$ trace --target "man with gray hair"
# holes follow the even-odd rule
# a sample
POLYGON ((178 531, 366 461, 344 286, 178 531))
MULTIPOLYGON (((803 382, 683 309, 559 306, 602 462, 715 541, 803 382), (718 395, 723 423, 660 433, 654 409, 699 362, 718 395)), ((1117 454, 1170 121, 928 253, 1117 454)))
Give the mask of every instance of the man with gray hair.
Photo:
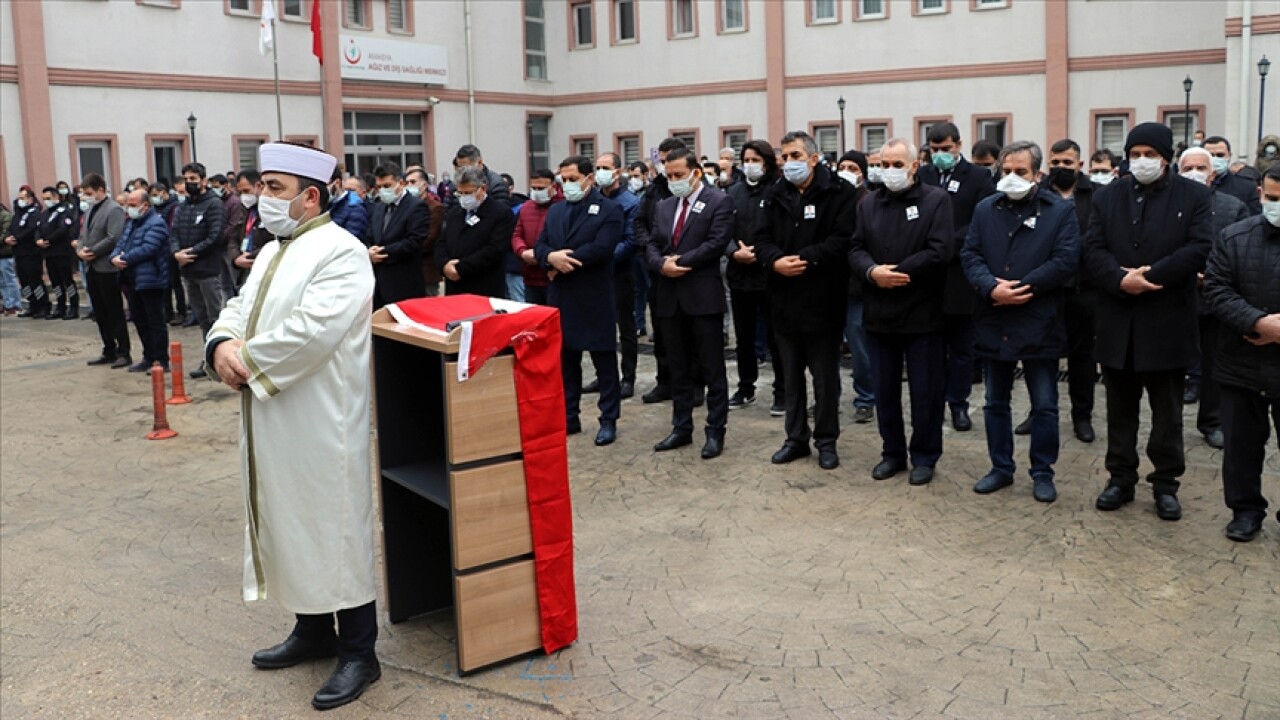
MULTIPOLYGON (((460 169, 456 178, 456 204, 446 210, 444 227, 435 250, 436 265, 445 279, 445 295, 472 294, 501 298, 507 297, 505 259, 511 251, 511 240, 515 227, 515 216, 508 205, 495 198, 496 187, 491 183, 490 172, 482 167, 468 166, 460 169)), ((503 181, 497 177, 497 186, 505 188, 503 181)))
POLYGON ((1037 186, 1043 156, 1038 145, 1020 140, 1004 147, 997 161, 1003 174, 994 195, 982 200, 976 208, 960 255, 966 277, 979 298, 975 311, 975 354, 984 360, 986 395, 984 422, 992 468, 974 487, 975 493, 988 494, 1012 484, 1016 470, 1010 403, 1015 368, 1021 361, 1032 406, 1030 459, 1034 498, 1042 503, 1056 500, 1053 466, 1058 457, 1059 440, 1057 372, 1059 358, 1067 355, 1069 347, 1066 325, 1066 288, 1075 276, 1079 261, 1080 233, 1074 205, 1054 191, 1037 186))

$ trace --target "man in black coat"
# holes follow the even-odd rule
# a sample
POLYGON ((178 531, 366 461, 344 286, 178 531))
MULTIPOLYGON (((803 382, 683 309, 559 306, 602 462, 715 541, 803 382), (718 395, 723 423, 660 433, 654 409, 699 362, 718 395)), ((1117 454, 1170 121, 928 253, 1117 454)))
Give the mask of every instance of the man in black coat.
MULTIPOLYGON (((483 167, 467 167, 459 172, 457 178, 457 204, 447 210, 440 240, 435 249, 436 263, 445 279, 445 295, 474 294, 500 298, 506 298, 506 256, 510 253, 511 239, 515 226, 515 217, 508 204, 488 195, 488 178, 483 167)), ((418 284, 424 282, 419 271, 418 284)))
MULTIPOLYGON (((944 311, 947 317, 943 330, 946 358, 945 400, 950 409, 954 429, 963 432, 972 428, 969 412, 969 398, 972 388, 974 369, 974 329, 972 317, 976 301, 976 295, 966 279, 958 254, 954 254, 947 270, 944 311)), ((919 180, 921 184, 942 188, 950 195, 955 239, 953 246, 956 250, 963 245, 976 206, 982 199, 995 193, 991 172, 971 164, 961 154, 962 145, 958 128, 952 122, 933 124, 927 135, 932 162, 919 168, 919 180)))
POLYGON ((363 240, 368 249, 375 276, 374 309, 408 299, 423 297, 426 291, 422 267, 422 255, 430 227, 430 211, 419 198, 406 191, 399 166, 387 161, 374 169, 380 203, 375 203, 363 240))
POLYGON ((705 186, 695 155, 687 149, 676 149, 666 156, 667 181, 673 196, 657 204, 646 249, 646 264, 655 276, 654 322, 664 339, 674 393, 671 433, 653 448, 659 453, 692 444, 695 366, 700 367, 702 380, 706 382, 707 424, 702 459, 717 458, 722 452, 728 413, 728 391, 722 330, 726 308, 724 285, 720 275, 720 260, 733 234, 734 201, 721 191, 705 186))
MULTIPOLYGON (((665 173, 665 160, 669 153, 677 149, 687 149, 683 141, 673 138, 664 138, 657 147, 656 176, 645 192, 635 219, 635 231, 647 239, 651 235, 653 219, 658 203, 672 196, 665 173)), ((665 345, 655 322, 651 335, 656 366, 655 387, 641 397, 645 404, 663 402, 672 398, 672 394, 665 345)), ((656 278, 646 266, 644 272, 649 273, 649 286, 648 301, 650 316, 656 318, 654 288, 656 278)), ((699 383, 694 394, 700 393, 703 389, 699 383)))
POLYGON ((771 458, 777 465, 810 455, 806 370, 813 376, 815 408, 812 436, 823 470, 839 467, 836 443, 839 436, 839 346, 845 323, 849 271, 846 258, 857 215, 855 187, 832 174, 822 163, 815 140, 805 132, 793 131, 781 138, 782 178, 767 190, 764 197, 765 215, 756 230, 755 254, 770 272, 767 281, 771 321, 785 376, 786 442, 771 458))
POLYGON ((1176 495, 1185 466, 1182 432, 1182 396, 1186 370, 1199 354, 1196 315, 1197 278, 1212 243, 1212 209, 1209 189, 1172 172, 1173 140, 1169 127, 1155 123, 1142 123, 1128 133, 1125 149, 1132 175, 1121 178, 1096 193, 1085 243, 1086 263, 1100 293, 1096 316, 1096 352, 1106 384, 1108 445, 1105 464, 1111 479, 1095 503, 1099 510, 1116 510, 1134 499, 1139 463, 1137 448, 1141 395, 1148 394, 1153 423, 1146 451, 1155 468, 1148 478, 1153 486, 1158 516, 1169 521, 1181 518, 1181 508, 1176 495))
POLYGON ((38 244, 41 214, 34 190, 24 185, 19 191, 12 218, 4 242, 12 247, 17 275, 21 288, 21 297, 28 302, 27 309, 17 316, 40 319, 48 316, 51 307, 43 280, 43 251, 38 244))
MULTIPOLYGON (((621 396, 617 357, 616 306, 613 302, 613 260, 616 247, 623 237, 624 212, 617 203, 604 197, 594 185, 591 158, 571 155, 559 166, 566 202, 551 205, 534 249, 535 262, 548 272, 547 303, 560 310, 563 333, 562 354, 562 374, 565 393, 567 433, 574 434, 581 432, 579 413, 582 390, 582 352, 588 352, 596 371, 599 394, 600 427, 594 443, 599 446, 611 444, 616 438, 621 396)), ((467 188, 460 180, 459 193, 467 188)), ((507 233, 509 247, 511 230, 507 233)))
POLYGON ((43 189, 43 201, 46 208, 41 217, 38 245, 44 250, 45 266, 50 282, 50 290, 55 306, 49 319, 78 318, 79 299, 74 278, 74 253, 72 242, 77 234, 78 220, 68 204, 59 200, 56 188, 50 186, 43 189))
POLYGON ((861 202, 848 260, 853 272, 865 279, 863 318, 869 341, 883 459, 872 471, 873 479, 886 479, 906 469, 909 457, 912 467, 908 481, 915 486, 929 483, 942 452, 945 393, 944 318, 944 284, 955 241, 950 195, 945 190, 917 181, 919 165, 914 145, 898 138, 885 143, 880 152, 883 186, 861 202), (911 395, 912 434, 909 446, 905 436, 901 396, 901 379, 904 361, 911 395))
MULTIPOLYGON (((188 305, 194 312, 203 336, 206 336, 223 308, 224 298, 220 278, 224 268, 226 248, 223 234, 225 211, 221 198, 208 189, 205 167, 199 163, 190 163, 182 168, 184 188, 189 199, 178 208, 170 239, 185 286, 188 305)), ((188 373, 193 378, 206 377, 206 368, 203 364, 188 373)), ((96 310, 98 303, 95 297, 94 304, 96 310)))
POLYGON ((1231 195, 1244 202, 1251 215, 1261 214, 1262 209, 1256 183, 1229 171, 1232 161, 1230 143, 1226 138, 1219 136, 1206 138, 1202 146, 1213 157, 1212 164, 1215 175, 1212 186, 1215 191, 1231 195))
POLYGON ((1215 376, 1221 388, 1221 417, 1225 440, 1222 475, 1226 505, 1232 510, 1233 518, 1224 531, 1234 541, 1251 541, 1258 535, 1268 506, 1261 487, 1261 476, 1271 425, 1280 437, 1280 165, 1272 165, 1265 174, 1262 192, 1263 216, 1251 218, 1228 227, 1214 245, 1205 273, 1205 298, 1222 325, 1215 376))

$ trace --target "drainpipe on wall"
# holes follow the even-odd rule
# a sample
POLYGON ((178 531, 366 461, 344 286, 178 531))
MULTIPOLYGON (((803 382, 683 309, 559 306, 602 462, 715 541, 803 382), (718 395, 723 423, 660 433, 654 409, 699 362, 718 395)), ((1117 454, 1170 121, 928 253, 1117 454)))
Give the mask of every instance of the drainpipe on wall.
POLYGON ((471 0, 464 0, 465 49, 466 53, 466 62, 468 105, 468 135, 470 144, 475 144, 475 97, 473 73, 472 17, 471 12, 471 0))
POLYGON ((1249 155, 1247 141, 1251 136, 1249 132, 1250 110, 1250 90, 1252 79, 1251 33, 1252 29, 1252 0, 1242 0, 1242 22, 1240 68, 1239 132, 1234 139, 1237 158, 1248 159, 1249 155))

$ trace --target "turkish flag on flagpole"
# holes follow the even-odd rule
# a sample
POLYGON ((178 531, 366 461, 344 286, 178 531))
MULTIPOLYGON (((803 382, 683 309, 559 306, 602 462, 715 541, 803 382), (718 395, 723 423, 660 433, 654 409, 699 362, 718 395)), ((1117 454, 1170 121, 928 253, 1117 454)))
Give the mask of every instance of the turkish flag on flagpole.
POLYGON ((313 36, 313 45, 312 50, 321 65, 323 65, 323 47, 322 36, 321 13, 320 7, 322 3, 317 0, 313 0, 312 7, 311 19, 310 23, 313 36))

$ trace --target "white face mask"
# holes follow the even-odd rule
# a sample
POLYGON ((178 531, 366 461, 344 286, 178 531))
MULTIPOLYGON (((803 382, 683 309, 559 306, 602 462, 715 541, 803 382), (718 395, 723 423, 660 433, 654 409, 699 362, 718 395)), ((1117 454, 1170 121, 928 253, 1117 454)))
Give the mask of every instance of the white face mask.
POLYGON ((996 187, 997 191, 1002 192, 1011 200, 1020 200, 1026 197, 1031 190, 1035 187, 1035 184, 1016 174, 1010 173, 1001 178, 996 187))
POLYGON ((419 197, 421 192, 421 187, 414 185, 407 185, 405 189, 410 195, 415 197, 419 197))
POLYGON ((530 199, 538 204, 546 204, 550 202, 550 189, 531 189, 530 194, 530 199))
POLYGON ((1280 202, 1262 202, 1262 213, 1266 220, 1275 227, 1280 227, 1280 202))
POLYGON ((1163 173, 1162 163, 1160 159, 1156 158, 1139 158, 1130 160, 1130 170, 1136 180, 1140 183, 1145 185, 1156 181, 1163 173))
POLYGON ((644 189, 646 184, 643 178, 633 177, 628 182, 629 189, 634 193, 636 193, 644 189))
POLYGON ((45 208, 52 208, 58 204, 56 200, 47 200, 46 198, 43 202, 45 208))
POLYGON ((610 187, 613 183, 616 177, 616 170, 602 168, 595 171, 595 175, 596 185, 602 188, 610 187))
POLYGON ((752 162, 748 163, 744 163, 742 167, 745 178, 753 183, 759 181, 765 173, 763 162, 752 162))
POLYGON ((877 165, 871 165, 868 169, 868 182, 874 183, 878 183, 882 182, 883 172, 881 167, 877 165))
POLYGON ((1203 171, 1195 170, 1188 170, 1181 173, 1181 176, 1198 184, 1208 184, 1209 175, 1203 171))
POLYGON ((258 204, 259 216, 265 228, 273 235, 280 237, 289 237, 299 225, 300 221, 291 217, 291 208, 294 201, 301 197, 303 193, 300 193, 292 199, 288 200, 266 196, 261 197, 258 204))
POLYGON ((475 194, 466 195, 464 194, 459 194, 458 197, 459 206, 465 211, 470 212, 475 210, 479 206, 480 202, 475 194))
POLYGON ((1094 183, 1101 186, 1105 186, 1109 184, 1114 180, 1115 176, 1109 172, 1097 172, 1090 174, 1089 178, 1094 183))
POLYGON ((860 186, 861 182, 861 176, 858 174, 847 170, 838 172, 838 176, 842 178, 856 188, 860 186))
POLYGON ((911 179, 906 168, 894 168, 881 168, 881 178, 884 185, 890 192, 901 192, 907 189, 911 184, 911 179))
POLYGON ((250 208, 254 206, 258 203, 258 198, 256 194, 250 193, 241 193, 239 197, 241 204, 246 208, 250 208))
POLYGON ((658 162, 655 167, 655 170, 658 175, 665 177, 666 175, 665 168, 665 164, 662 162, 658 162))
POLYGON ((1212 158, 1212 166, 1215 172, 1219 175, 1224 175, 1229 171, 1230 161, 1229 157, 1215 157, 1212 158))
POLYGON ((379 189, 379 199, 385 204, 391 204, 395 203, 399 196, 398 189, 393 187, 384 187, 379 189))
POLYGON ((136 220, 142 216, 143 212, 142 208, 131 206, 126 208, 126 213, 129 219, 136 220))

